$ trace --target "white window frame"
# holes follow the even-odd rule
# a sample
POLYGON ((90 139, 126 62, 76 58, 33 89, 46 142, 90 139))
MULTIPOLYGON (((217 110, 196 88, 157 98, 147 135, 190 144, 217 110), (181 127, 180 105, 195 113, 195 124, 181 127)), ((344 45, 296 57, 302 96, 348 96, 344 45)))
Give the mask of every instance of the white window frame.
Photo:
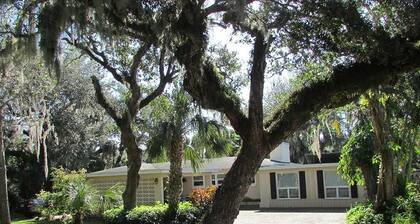
POLYGON ((217 177, 220 175, 227 175, 223 173, 215 173, 211 175, 211 181, 212 185, 218 187, 222 185, 223 184, 219 184, 219 180, 224 180, 224 177, 222 178, 217 177), (214 184, 213 185, 213 180, 216 183, 214 184), (214 180, 213 178, 214 176, 214 180))
POLYGON ((196 176, 192 176, 192 187, 195 188, 201 188, 205 187, 205 179, 204 175, 194 175, 196 176), (202 183, 204 184, 200 185, 195 185, 195 182, 194 177, 202 177, 202 183))
POLYGON ((299 173, 297 172, 276 172, 276 189, 277 199, 284 200, 288 200, 301 199, 300 196, 300 184, 299 173), (297 187, 281 187, 277 186, 278 182, 278 174, 284 175, 285 174, 296 174, 298 183, 297 182, 297 187), (291 198, 290 195, 290 189, 297 189, 298 191, 298 197, 294 198, 291 198), (280 198, 279 190, 281 190, 282 189, 287 189, 287 198, 280 198))
POLYGON ((343 199, 351 199, 351 191, 350 186, 346 185, 345 186, 341 185, 332 185, 328 186, 326 185, 325 176, 325 172, 335 172, 338 177, 337 171, 335 170, 324 170, 323 173, 324 191, 324 197, 326 199, 332 200, 343 199), (347 188, 349 197, 340 197, 339 194, 339 188, 347 188), (328 197, 327 194, 327 188, 334 188, 336 192, 336 197, 328 197))

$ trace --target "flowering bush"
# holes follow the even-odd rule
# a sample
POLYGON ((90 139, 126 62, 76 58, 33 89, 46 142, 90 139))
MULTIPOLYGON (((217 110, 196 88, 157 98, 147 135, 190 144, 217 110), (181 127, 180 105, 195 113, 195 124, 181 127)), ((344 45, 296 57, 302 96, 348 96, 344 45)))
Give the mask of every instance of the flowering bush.
POLYGON ((190 201, 195 205, 199 207, 205 207, 210 205, 212 201, 214 196, 217 189, 215 186, 210 186, 206 188, 203 188, 195 189, 190 193, 189 198, 190 196, 190 201))

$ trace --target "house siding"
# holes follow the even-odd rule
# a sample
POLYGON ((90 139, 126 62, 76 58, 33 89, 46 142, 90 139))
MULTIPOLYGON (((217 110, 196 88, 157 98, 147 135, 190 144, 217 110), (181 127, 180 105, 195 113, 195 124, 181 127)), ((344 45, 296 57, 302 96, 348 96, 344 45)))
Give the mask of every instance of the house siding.
MULTIPOLYGON (((259 206, 263 208, 282 208, 305 207, 348 207, 357 202, 363 202, 366 198, 366 194, 363 187, 357 185, 358 193, 358 198, 338 199, 334 199, 318 198, 318 190, 317 171, 320 170, 324 171, 337 169, 337 164, 309 164, 296 167, 277 167, 260 169, 255 177, 256 181, 255 186, 250 186, 248 191, 245 196, 245 199, 260 200, 259 206), (306 193, 306 198, 302 199, 271 199, 270 182, 270 173, 285 173, 292 172, 297 173, 300 171, 305 171, 306 193)), ((152 204, 158 201, 163 201, 163 179, 168 175, 163 173, 159 173, 149 174, 140 174, 140 183, 137 194, 137 200, 138 204, 152 204)), ((88 177, 88 179, 101 193, 118 183, 124 186, 126 178, 123 174, 118 176, 112 176, 88 177)), ((211 178, 212 174, 226 174, 228 170, 220 170, 216 173, 207 173, 185 174, 183 182, 183 188, 182 197, 187 198, 193 189, 192 180, 193 175, 204 175, 204 187, 212 186, 211 178)))
MULTIPOLYGON (((144 175, 140 175, 140 180, 136 195, 137 197, 137 204, 153 204, 157 202, 162 200, 162 192, 160 186, 162 186, 162 179, 159 175, 148 174, 144 175)), ((125 186, 126 176, 109 176, 107 177, 88 177, 88 181, 98 190, 100 194, 102 194, 111 187, 119 183, 121 186, 125 186)))
POLYGON ((260 185, 259 180, 260 178, 258 173, 255 177, 255 185, 251 185, 248 190, 248 191, 245 196, 245 198, 254 199, 260 199, 260 185))
MULTIPOLYGON (((259 181, 261 186, 266 184, 267 189, 261 191, 261 198, 260 207, 265 208, 279 208, 302 207, 340 207, 344 208, 349 207, 354 203, 364 201, 366 197, 365 191, 363 187, 358 186, 358 198, 340 199, 332 199, 318 198, 318 191, 317 186, 316 171, 321 169, 319 168, 312 168, 308 169, 294 169, 284 170, 260 171, 259 174, 260 179, 259 181), (297 172, 300 171, 305 171, 306 187, 306 194, 307 198, 303 199, 271 199, 271 196, 269 188, 270 178, 270 172, 274 172, 278 173, 285 172, 283 173, 292 172, 297 172)), ((327 168, 323 170, 334 170, 334 168, 327 168)))

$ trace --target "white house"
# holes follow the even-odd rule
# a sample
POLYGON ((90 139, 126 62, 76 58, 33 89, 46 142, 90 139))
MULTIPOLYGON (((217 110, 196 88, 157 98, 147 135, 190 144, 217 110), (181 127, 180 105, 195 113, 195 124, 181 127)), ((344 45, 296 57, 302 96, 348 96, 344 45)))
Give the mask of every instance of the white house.
MULTIPOLYGON (((250 187, 244 199, 244 204, 255 204, 262 208, 277 208, 284 207, 288 208, 297 207, 350 207, 353 203, 365 200, 366 196, 364 188, 360 186, 348 186, 337 174, 337 163, 305 164, 301 164, 291 163, 290 160, 288 143, 283 143, 270 154, 270 159, 264 159, 258 172, 255 177, 255 181, 250 187)), ((220 186, 223 182, 223 178, 237 157, 224 157, 220 158, 210 159, 205 162, 198 172, 194 172, 189 161, 186 161, 183 165, 183 191, 182 196, 186 198, 194 188, 203 188, 211 185, 220 186)), ((137 200, 139 204, 151 204, 157 201, 164 201, 164 191, 169 172, 169 162, 164 163, 143 163, 140 170, 140 182, 137 194, 137 200)), ((124 166, 91 173, 87 175, 90 182, 101 191, 105 190, 118 183, 124 184, 128 168, 124 166)))

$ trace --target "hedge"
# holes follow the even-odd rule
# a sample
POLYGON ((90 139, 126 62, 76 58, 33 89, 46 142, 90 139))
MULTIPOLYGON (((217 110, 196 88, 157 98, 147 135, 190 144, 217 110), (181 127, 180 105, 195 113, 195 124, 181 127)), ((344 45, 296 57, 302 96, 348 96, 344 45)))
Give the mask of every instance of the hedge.
POLYGON ((111 209, 104 212, 103 217, 106 224, 172 224, 194 224, 199 223, 200 217, 201 219, 202 210, 189 202, 181 202, 175 218, 174 220, 168 220, 168 214, 167 216, 168 205, 166 204, 147 205, 143 205, 139 206, 128 212, 125 212, 122 207, 111 209))

